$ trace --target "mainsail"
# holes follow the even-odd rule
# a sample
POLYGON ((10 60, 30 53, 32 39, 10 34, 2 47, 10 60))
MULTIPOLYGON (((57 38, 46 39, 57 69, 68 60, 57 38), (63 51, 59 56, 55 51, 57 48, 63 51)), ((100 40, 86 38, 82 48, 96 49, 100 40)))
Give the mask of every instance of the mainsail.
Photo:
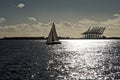
POLYGON ((52 27, 49 34, 48 38, 46 42, 48 44, 60 44, 57 34, 55 27, 55 24, 53 23, 52 27))

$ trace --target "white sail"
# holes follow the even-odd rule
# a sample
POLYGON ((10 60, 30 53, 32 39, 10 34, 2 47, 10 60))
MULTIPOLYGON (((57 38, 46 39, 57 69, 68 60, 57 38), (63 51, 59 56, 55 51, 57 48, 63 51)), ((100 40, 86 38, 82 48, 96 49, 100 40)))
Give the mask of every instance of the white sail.
POLYGON ((49 35, 46 43, 50 44, 49 43, 53 44, 60 43, 58 38, 57 33, 55 28, 55 24, 53 23, 52 27, 49 34, 49 35))

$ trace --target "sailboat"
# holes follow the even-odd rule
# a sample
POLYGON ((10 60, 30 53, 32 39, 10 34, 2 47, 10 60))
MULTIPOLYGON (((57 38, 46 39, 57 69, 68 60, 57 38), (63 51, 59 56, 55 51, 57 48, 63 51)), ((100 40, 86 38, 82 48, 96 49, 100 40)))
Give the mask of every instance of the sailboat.
POLYGON ((61 44, 61 43, 58 38, 57 33, 55 28, 55 24, 53 22, 53 24, 48 37, 46 43, 47 44, 61 44))

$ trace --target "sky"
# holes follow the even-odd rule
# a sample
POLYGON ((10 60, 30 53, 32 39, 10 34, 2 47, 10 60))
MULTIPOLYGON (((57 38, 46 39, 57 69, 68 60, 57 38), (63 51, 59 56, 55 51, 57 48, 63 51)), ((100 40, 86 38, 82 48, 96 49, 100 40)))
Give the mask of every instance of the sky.
POLYGON ((53 21, 55 23, 58 35, 64 37, 81 37, 81 33, 85 32, 89 27, 93 27, 96 26, 100 27, 101 26, 106 27, 106 29, 104 33, 105 36, 111 37, 120 37, 120 0, 0 0, 0 37, 14 37, 19 36, 17 37, 24 36, 34 36, 38 37, 42 36, 46 36, 50 33, 49 32, 53 21))

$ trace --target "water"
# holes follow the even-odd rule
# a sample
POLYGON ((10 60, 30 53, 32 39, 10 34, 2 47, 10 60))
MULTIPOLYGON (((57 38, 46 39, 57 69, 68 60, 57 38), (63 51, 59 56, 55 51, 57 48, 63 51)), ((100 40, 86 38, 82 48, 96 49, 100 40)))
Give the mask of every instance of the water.
POLYGON ((119 80, 120 78, 120 41, 118 40, 61 40, 62 44, 52 45, 46 45, 44 40, 0 40, 0 80, 84 80, 119 80))

